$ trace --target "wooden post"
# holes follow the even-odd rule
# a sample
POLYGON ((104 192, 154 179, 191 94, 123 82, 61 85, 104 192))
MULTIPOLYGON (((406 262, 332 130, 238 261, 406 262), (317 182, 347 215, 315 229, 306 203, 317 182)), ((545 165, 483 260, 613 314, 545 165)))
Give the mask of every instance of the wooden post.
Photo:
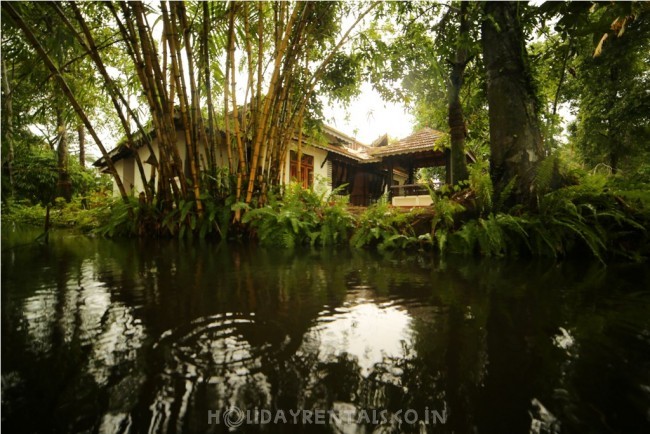
POLYGON ((388 164, 388 177, 389 177, 387 185, 388 185, 388 197, 389 201, 392 201, 392 196, 393 176, 393 169, 394 169, 393 165, 393 161, 389 159, 388 164))
POLYGON ((451 151, 448 147, 444 150, 445 164, 446 171, 445 176, 445 182, 447 185, 451 185, 452 181, 452 174, 451 155, 451 151))
POLYGON ((408 175, 407 184, 414 184, 414 166, 412 161, 410 161, 409 164, 408 171, 408 175))

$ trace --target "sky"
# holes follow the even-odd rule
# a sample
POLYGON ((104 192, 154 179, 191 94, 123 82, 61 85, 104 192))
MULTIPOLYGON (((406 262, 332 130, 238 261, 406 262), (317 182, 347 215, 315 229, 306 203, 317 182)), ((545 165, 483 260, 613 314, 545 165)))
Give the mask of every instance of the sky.
POLYGON ((329 102, 324 108, 325 122, 344 133, 353 136, 362 143, 370 144, 376 139, 386 133, 392 138, 405 138, 413 132, 414 119, 401 104, 385 102, 369 83, 363 83, 360 95, 345 108, 340 104, 329 102))

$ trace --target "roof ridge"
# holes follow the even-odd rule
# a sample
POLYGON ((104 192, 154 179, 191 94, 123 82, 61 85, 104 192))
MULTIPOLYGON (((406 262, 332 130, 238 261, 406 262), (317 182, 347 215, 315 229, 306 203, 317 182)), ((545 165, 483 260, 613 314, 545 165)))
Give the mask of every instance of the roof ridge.
POLYGON ((347 134, 336 128, 328 124, 324 123, 323 124, 323 129, 326 130, 330 130, 330 132, 338 135, 354 143, 361 145, 365 147, 370 147, 367 144, 357 139, 357 138, 347 134))

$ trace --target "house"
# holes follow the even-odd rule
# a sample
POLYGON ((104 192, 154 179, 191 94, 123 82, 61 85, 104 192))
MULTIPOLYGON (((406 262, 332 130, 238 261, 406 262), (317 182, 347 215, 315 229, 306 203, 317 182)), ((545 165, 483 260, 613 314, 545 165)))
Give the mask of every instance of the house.
MULTIPOLYGON (((371 144, 367 145, 332 127, 325 125, 320 138, 304 136, 299 162, 297 138, 292 144, 285 163, 283 183, 297 181, 308 187, 322 179, 330 190, 344 186, 343 194, 349 194, 351 205, 366 206, 374 202, 387 192, 393 197, 394 206, 425 206, 429 204, 426 199, 429 195, 427 189, 414 183, 414 171, 422 167, 447 165, 448 153, 443 149, 440 143, 445 134, 429 128, 425 128, 395 143, 389 144, 387 135, 383 135, 371 144)), ((115 147, 109 153, 128 193, 144 192, 144 182, 150 182, 156 175, 155 163, 159 155, 159 142, 154 131, 150 131, 150 147, 140 140, 136 151, 129 149, 124 142, 115 147), (144 181, 137 167, 135 153, 137 152, 144 169, 144 181)), ((218 166, 227 167, 227 152, 225 140, 221 140, 215 158, 218 166)), ((187 163, 185 134, 178 133, 176 145, 183 160, 187 163)), ((107 170, 106 161, 102 157, 93 164, 101 170, 107 170)), ((202 166, 206 162, 204 145, 199 145, 198 150, 202 166)), ((184 127, 178 121, 176 125, 178 132, 184 127)), ((115 183, 113 191, 117 194, 115 183)))

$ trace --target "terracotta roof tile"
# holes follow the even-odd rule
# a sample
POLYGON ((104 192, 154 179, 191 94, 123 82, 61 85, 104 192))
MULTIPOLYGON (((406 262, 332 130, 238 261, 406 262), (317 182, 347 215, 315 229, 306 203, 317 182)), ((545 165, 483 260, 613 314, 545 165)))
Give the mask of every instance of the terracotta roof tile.
POLYGON ((369 151, 370 155, 377 157, 381 157, 395 155, 410 154, 429 149, 433 150, 435 143, 446 134, 430 128, 424 128, 407 137, 402 139, 395 143, 380 147, 374 148, 369 151))

